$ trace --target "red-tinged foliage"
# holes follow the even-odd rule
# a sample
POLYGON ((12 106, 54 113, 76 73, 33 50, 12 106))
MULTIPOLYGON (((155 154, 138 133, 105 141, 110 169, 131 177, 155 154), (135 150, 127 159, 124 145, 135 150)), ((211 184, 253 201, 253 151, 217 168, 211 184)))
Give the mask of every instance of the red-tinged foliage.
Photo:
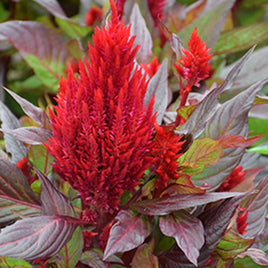
POLYGON ((86 14, 85 19, 85 24, 89 26, 93 26, 96 22, 101 22, 101 21, 103 17, 102 13, 102 9, 101 9, 97 7, 91 7, 86 14))
POLYGON ((89 45, 89 62, 85 59, 85 66, 80 62, 80 78, 76 80, 71 69, 68 74, 67 80, 62 79, 60 85, 60 92, 55 99, 59 105, 55 107, 55 113, 50 112, 52 127, 54 136, 47 145, 48 149, 55 158, 54 169, 63 179, 69 182, 74 189, 78 190, 82 198, 84 207, 89 213, 87 217, 91 221, 106 213, 114 213, 118 208, 120 197, 125 190, 133 191, 145 171, 153 161, 149 154, 152 147, 155 118, 152 114, 153 106, 152 100, 146 109, 144 101, 147 85, 146 79, 141 70, 137 68, 133 71, 134 65, 134 58, 139 48, 133 48, 134 37, 130 38, 130 26, 125 26, 119 22, 115 5, 111 1, 112 17, 107 27, 96 28, 93 38, 93 46, 89 45))
POLYGON ((149 9, 152 17, 154 21, 155 26, 157 26, 160 20, 161 22, 164 18, 164 7, 166 4, 166 0, 157 0, 159 1, 151 0, 147 0, 149 9))
POLYGON ((232 189, 239 184, 244 181, 245 172, 243 171, 241 166, 237 166, 233 171, 220 186, 217 190, 218 192, 227 191, 228 191, 232 189))
POLYGON ((237 229, 240 234, 243 235, 248 232, 245 230, 248 224, 247 221, 248 214, 248 210, 242 209, 240 208, 243 212, 239 214, 236 220, 237 225, 237 229))
POLYGON ((182 145, 186 142, 181 140, 183 136, 175 133, 173 128, 168 126, 162 126, 156 125, 155 128, 156 134, 156 138, 153 149, 152 155, 155 160, 155 172, 158 177, 155 184, 156 188, 160 188, 157 190, 163 190, 167 185, 168 180, 172 180, 174 181, 179 178, 178 168, 178 164, 177 159, 183 154, 180 152, 182 149, 182 145))
POLYGON ((197 29, 195 28, 189 41, 188 46, 189 49, 181 49, 184 55, 180 57, 179 64, 174 64, 177 71, 181 77, 187 81, 189 91, 193 85, 198 87, 200 86, 199 82, 209 77, 210 69, 211 65, 209 65, 209 61, 213 54, 208 54, 211 48, 206 47, 206 43, 201 41, 200 37, 198 36, 197 29))

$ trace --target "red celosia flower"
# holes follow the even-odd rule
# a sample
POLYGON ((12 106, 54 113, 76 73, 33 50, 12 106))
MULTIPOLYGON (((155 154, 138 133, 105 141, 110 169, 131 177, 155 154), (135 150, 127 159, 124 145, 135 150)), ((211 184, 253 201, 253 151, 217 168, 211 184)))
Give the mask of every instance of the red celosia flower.
POLYGON ((123 17, 124 7, 126 0, 117 0, 116 2, 116 6, 119 18, 120 19, 121 19, 122 15, 123 17))
POLYGON ((22 172, 28 180, 29 184, 32 184, 36 179, 37 181, 37 175, 32 176, 31 169, 30 165, 29 164, 28 160, 25 156, 23 159, 16 163, 16 165, 22 172))
POLYGON ((141 66, 149 76, 151 79, 154 76, 160 67, 160 65, 158 61, 158 59, 159 58, 155 57, 150 64, 141 64, 141 66))
POLYGON ((96 28, 92 47, 89 43, 89 62, 85 60, 85 67, 80 61, 80 78, 75 79, 71 69, 68 74, 67 80, 62 79, 60 85, 60 92, 57 96, 56 100, 58 104, 55 108, 55 113, 50 112, 53 136, 49 141, 47 148, 55 158, 54 169, 62 178, 70 183, 74 189, 79 191, 85 207, 92 211, 89 217, 95 218, 108 212, 112 213, 116 211, 120 202, 120 197, 125 190, 133 191, 135 187, 139 184, 139 180, 152 161, 150 154, 153 140, 153 134, 155 118, 152 114, 153 108, 153 99, 147 109, 144 105, 144 99, 147 87, 146 77, 142 74, 142 70, 134 67, 134 60, 138 47, 133 48, 134 38, 130 36, 130 26, 125 26, 119 22, 115 5, 111 0, 112 16, 106 29, 103 25, 102 29, 96 28))
POLYGON ((149 9, 152 17, 154 21, 155 26, 157 26, 159 22, 160 21, 164 19, 164 9, 163 11, 165 4, 166 6, 166 0, 156 0, 158 1, 152 0, 147 0, 149 9))
POLYGON ((102 22, 101 21, 103 16, 102 15, 102 9, 101 9, 97 7, 91 7, 88 11, 85 17, 85 24, 89 26, 93 26, 96 21, 102 22))
POLYGON ((248 215, 248 210, 242 209, 244 208, 238 207, 244 212, 240 214, 239 214, 236 221, 237 223, 237 229, 240 234, 243 235, 246 233, 248 232, 245 230, 248 224, 249 223, 246 223, 248 215))
POLYGON ((209 77, 209 73, 211 65, 209 65, 209 61, 213 54, 208 54, 211 48, 206 47, 205 42, 202 42, 198 35, 196 27, 195 28, 190 39, 188 44, 189 50, 185 49, 181 49, 184 54, 178 62, 181 64, 174 64, 179 75, 187 81, 189 89, 194 85, 198 87, 200 86, 199 82, 209 77))
POLYGON ((164 189, 167 185, 168 180, 175 180, 179 178, 178 169, 178 164, 177 160, 182 154, 180 152, 185 141, 181 141, 182 137, 176 134, 173 127, 165 126, 160 126, 156 124, 155 128, 156 132, 156 137, 152 154, 155 160, 155 165, 156 169, 155 172, 158 176, 158 179, 156 181, 156 188, 164 189))
POLYGON ((241 166, 237 166, 233 171, 225 180, 217 190, 218 192, 223 191, 228 191, 232 189, 243 181, 244 181, 245 172, 243 171, 241 166))

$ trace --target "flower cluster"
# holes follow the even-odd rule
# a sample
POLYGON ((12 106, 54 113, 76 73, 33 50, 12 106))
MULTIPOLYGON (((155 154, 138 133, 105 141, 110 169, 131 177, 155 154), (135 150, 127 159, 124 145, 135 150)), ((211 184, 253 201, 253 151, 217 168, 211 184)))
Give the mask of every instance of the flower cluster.
POLYGON ((218 191, 229 191, 239 184, 244 181, 245 172, 243 171, 241 166, 237 166, 233 171, 225 180, 217 190, 218 191))
POLYGON ((201 41, 200 37, 198 35, 196 27, 193 32, 189 41, 188 46, 189 50, 185 49, 182 49, 183 56, 178 60, 179 64, 175 64, 175 67, 180 76, 187 81, 188 86, 190 89, 193 85, 198 87, 200 86, 199 82, 209 77, 209 73, 211 65, 209 65, 209 61, 213 54, 208 54, 211 48, 206 47, 206 43, 201 41))
POLYGON ((120 197, 125 190, 133 191, 135 187, 139 184, 139 180, 152 161, 150 154, 152 146, 155 117, 152 113, 153 105, 153 99, 148 107, 144 107, 144 99, 147 87, 146 77, 142 74, 142 70, 134 67, 134 60, 138 47, 133 48, 134 37, 130 37, 130 28, 119 21, 115 5, 111 0, 112 16, 107 28, 97 28, 93 37, 93 46, 89 45, 89 63, 86 59, 84 64, 80 63, 80 78, 75 79, 73 72, 69 71, 67 80, 62 79, 60 85, 60 91, 56 99, 58 105, 54 107, 56 113, 50 112, 53 134, 53 138, 49 140, 47 148, 55 158, 54 169, 62 178, 70 183, 80 194, 84 204, 95 219, 99 214, 112 213, 117 210, 120 202, 120 197))
POLYGON ((155 172, 158 177, 156 181, 156 188, 164 189, 167 185, 168 180, 172 180, 174 181, 179 178, 178 169, 178 164, 177 159, 182 155, 181 153, 182 145, 186 142, 181 140, 183 136, 181 136, 175 133, 173 127, 167 126, 161 126, 155 125, 156 134, 156 138, 152 154, 155 160, 155 164, 156 168, 155 172))

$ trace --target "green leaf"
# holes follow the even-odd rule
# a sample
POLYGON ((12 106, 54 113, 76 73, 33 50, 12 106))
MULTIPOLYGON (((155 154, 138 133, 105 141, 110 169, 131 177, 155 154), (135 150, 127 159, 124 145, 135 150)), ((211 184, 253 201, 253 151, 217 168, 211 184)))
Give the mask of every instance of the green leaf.
POLYGON ((262 144, 264 142, 268 141, 268 119, 256 118, 255 117, 253 118, 249 117, 248 120, 250 135, 251 136, 261 135, 264 134, 264 138, 263 136, 256 145, 262 144))
POLYGON ((30 150, 29 148, 28 157, 30 162, 39 170, 46 175, 51 171, 52 167, 51 165, 53 161, 53 156, 49 153, 44 145, 37 145, 35 146, 31 146, 30 150))
POLYGON ((246 250, 252 243, 252 239, 244 239, 239 236, 233 228, 232 228, 225 234, 218 245, 216 249, 217 253, 221 256, 222 259, 233 259, 237 254, 242 252, 246 250))
POLYGON ((82 232, 80 227, 78 227, 73 234, 73 235, 70 241, 65 245, 57 256, 64 257, 64 259, 60 261, 56 263, 62 267, 75 268, 82 254, 83 244, 83 237, 82 232))
POLYGON ((64 73, 66 60, 68 59, 69 55, 68 51, 66 47, 67 43, 58 32, 40 23, 32 21, 9 21, 0 24, 0 36, 14 45, 22 56, 33 69, 40 80, 51 89, 57 91, 60 78, 64 73))
POLYGON ((63 75, 63 70, 65 70, 65 64, 63 63, 49 63, 49 61, 48 60, 44 60, 39 58, 34 55, 28 54, 29 55, 25 55, 25 59, 28 63, 34 70, 39 79, 47 86, 54 89, 55 92, 58 87, 60 79, 60 76, 63 75))
POLYGON ((153 254, 153 250, 154 244, 152 240, 150 243, 145 243, 139 247, 135 253, 135 254, 132 261, 132 268, 158 268, 158 258, 154 255, 153 254))
MULTIPOLYGON (((253 248, 249 248, 248 250, 237 255, 239 256, 236 257, 241 258, 242 258, 242 260, 246 259, 247 261, 250 257, 250 261, 249 264, 252 260, 255 264, 254 268, 255 267, 263 267, 263 266, 267 267, 268 265, 268 254, 261 250, 253 248)), ((238 258, 237 261, 239 260, 238 258)), ((251 266, 246 266, 249 267, 251 266)))
POLYGON ((259 145, 261 146, 257 146, 246 150, 248 152, 260 153, 261 154, 268 155, 268 145, 259 145))
POLYGON ((233 29, 222 33, 217 43, 214 48, 213 53, 214 55, 227 54, 233 53, 247 49, 251 47, 256 44, 260 43, 268 39, 268 23, 263 22, 256 24, 233 29))
POLYGON ((80 25, 75 22, 71 20, 63 19, 58 17, 57 16, 56 21, 61 29, 68 35, 72 38, 75 39, 79 39, 79 40, 84 37, 91 32, 92 32, 92 28, 93 27, 80 25))
POLYGON ((21 259, 17 259, 8 257, 0 257, 0 267, 3 268, 11 268, 15 267, 26 268, 31 268, 34 267, 27 262, 21 259))
POLYGON ((10 12, 6 10, 3 3, 0 3, 0 22, 4 21, 9 17, 10 13, 10 12))
POLYGON ((195 140, 188 151, 181 156, 178 160, 180 166, 184 167, 183 170, 186 174, 192 175, 200 173, 204 170, 205 167, 210 166, 217 163, 222 155, 223 154, 223 150, 221 145, 219 142, 209 138, 202 138, 204 139, 199 139, 195 140))

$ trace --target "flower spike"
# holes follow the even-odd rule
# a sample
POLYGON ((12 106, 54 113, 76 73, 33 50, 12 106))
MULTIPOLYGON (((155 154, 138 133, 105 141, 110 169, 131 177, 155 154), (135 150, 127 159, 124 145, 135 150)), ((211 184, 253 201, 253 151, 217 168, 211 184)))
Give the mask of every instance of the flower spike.
POLYGON ((75 78, 72 70, 69 71, 67 79, 61 79, 60 91, 56 98, 58 105, 54 107, 56 112, 50 112, 53 132, 53 136, 49 141, 47 148, 55 158, 54 169, 62 178, 70 183, 72 187, 80 193, 84 207, 89 212, 85 216, 93 222, 99 215, 115 213, 119 206, 121 196, 125 190, 132 191, 139 184, 139 180, 152 161, 149 155, 152 147, 155 118, 153 114, 153 101, 145 108, 144 99, 148 83, 140 68, 134 68, 134 60, 138 47, 133 47, 134 37, 130 37, 130 26, 125 26, 120 22, 114 1, 110 1, 112 13, 111 20, 106 27, 96 28, 92 47, 89 43, 89 61, 84 60, 85 64, 80 61, 79 68, 80 78, 75 78))
POLYGON ((199 87, 200 86, 199 82, 209 77, 209 73, 211 65, 209 65, 209 61, 213 54, 208 54, 211 48, 206 47, 205 41, 203 43, 198 35, 196 27, 195 28, 188 44, 189 50, 185 49, 181 49, 185 56, 181 56, 181 60, 178 60, 179 64, 175 64, 175 67, 180 76, 185 79, 190 87, 195 86, 199 87))

